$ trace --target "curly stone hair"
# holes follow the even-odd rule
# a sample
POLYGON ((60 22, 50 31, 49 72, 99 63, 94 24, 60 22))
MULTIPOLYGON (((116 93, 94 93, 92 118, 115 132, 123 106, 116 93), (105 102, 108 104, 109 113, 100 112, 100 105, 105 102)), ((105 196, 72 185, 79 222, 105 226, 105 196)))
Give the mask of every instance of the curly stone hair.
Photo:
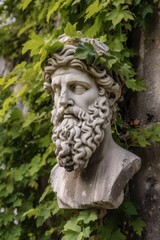
POLYGON ((74 55, 77 47, 73 45, 64 45, 63 49, 58 53, 54 53, 52 57, 48 59, 48 60, 44 68, 45 78, 44 89, 53 96, 54 94, 51 84, 52 82, 51 77, 56 70, 61 67, 72 67, 86 72, 93 77, 93 78, 96 82, 98 87, 102 89, 103 88, 108 97, 110 107, 112 108, 112 112, 116 112, 116 103, 120 96, 121 92, 120 85, 107 73, 106 69, 104 69, 100 66, 101 67, 97 66, 87 65, 84 61, 77 59, 76 59, 74 55))

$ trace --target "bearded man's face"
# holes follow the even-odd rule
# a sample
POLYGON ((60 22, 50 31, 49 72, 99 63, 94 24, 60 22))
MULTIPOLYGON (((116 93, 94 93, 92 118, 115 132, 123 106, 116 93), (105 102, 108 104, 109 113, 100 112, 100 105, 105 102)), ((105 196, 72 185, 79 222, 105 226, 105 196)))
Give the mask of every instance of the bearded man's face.
POLYGON ((56 150, 55 152, 60 166, 64 167, 67 171, 71 171, 75 170, 79 171, 87 167, 90 158, 103 139, 104 135, 104 130, 106 126, 110 121, 109 117, 110 115, 107 97, 103 88, 98 88, 95 81, 91 76, 86 73, 74 68, 60 68, 56 70, 52 76, 52 86, 54 93, 54 103, 55 105, 52 112, 52 121, 54 125, 53 136, 53 140, 56 146, 56 150))

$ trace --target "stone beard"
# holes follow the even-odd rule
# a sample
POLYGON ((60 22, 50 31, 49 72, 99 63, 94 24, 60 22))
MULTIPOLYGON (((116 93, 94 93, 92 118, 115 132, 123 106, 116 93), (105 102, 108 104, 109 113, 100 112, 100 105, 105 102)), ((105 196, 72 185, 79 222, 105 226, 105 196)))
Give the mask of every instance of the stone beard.
POLYGON ((60 166, 65 168, 68 172, 75 170, 79 171, 87 167, 90 158, 93 153, 102 141, 104 137, 104 130, 110 122, 111 115, 108 102, 108 98, 103 87, 99 87, 99 96, 92 105, 90 105, 87 112, 76 106, 70 106, 66 108, 61 106, 59 109, 54 108, 52 112, 52 122, 54 125, 52 140, 55 142, 56 148, 55 154, 56 152, 58 162, 60 166))

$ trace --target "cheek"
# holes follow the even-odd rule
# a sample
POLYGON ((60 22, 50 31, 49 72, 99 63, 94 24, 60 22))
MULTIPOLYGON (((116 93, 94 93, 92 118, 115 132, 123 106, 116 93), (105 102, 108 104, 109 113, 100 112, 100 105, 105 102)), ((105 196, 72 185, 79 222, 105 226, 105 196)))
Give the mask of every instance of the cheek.
POLYGON ((90 89, 92 90, 88 91, 88 94, 87 92, 85 97, 87 106, 89 106, 93 104, 98 97, 99 96, 99 92, 97 88, 93 88, 95 89, 90 89))
POLYGON ((93 104, 98 97, 99 96, 99 92, 97 88, 95 90, 94 88, 87 91, 87 92, 80 96, 79 95, 78 103, 79 101, 79 106, 83 108, 84 110, 88 110, 88 107, 93 104))
POLYGON ((59 103, 59 98, 56 93, 54 96, 54 103, 55 107, 58 107, 59 103))

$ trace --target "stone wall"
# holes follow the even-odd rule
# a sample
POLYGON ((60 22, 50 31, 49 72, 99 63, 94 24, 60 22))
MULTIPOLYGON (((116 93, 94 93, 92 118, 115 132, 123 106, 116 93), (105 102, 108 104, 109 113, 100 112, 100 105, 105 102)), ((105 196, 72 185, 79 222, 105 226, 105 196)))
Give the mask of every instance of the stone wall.
MULTIPOLYGON (((160 122, 160 12, 157 12, 152 20, 151 27, 146 31, 141 34, 140 42, 139 47, 139 51, 140 55, 138 67, 139 76, 144 77, 148 88, 146 92, 137 93, 131 100, 130 111, 130 115, 132 119, 140 119, 142 127, 149 127, 152 123, 156 122, 156 123, 160 122)), ((142 217, 145 221, 147 225, 146 231, 141 239, 146 240, 152 240, 150 239, 159 240, 160 238, 160 144, 152 143, 151 142, 151 146, 146 148, 138 149, 137 148, 135 152, 142 158, 142 167, 141 169, 134 179, 132 186, 132 193, 135 199, 138 203, 140 207, 140 213, 142 217)))

